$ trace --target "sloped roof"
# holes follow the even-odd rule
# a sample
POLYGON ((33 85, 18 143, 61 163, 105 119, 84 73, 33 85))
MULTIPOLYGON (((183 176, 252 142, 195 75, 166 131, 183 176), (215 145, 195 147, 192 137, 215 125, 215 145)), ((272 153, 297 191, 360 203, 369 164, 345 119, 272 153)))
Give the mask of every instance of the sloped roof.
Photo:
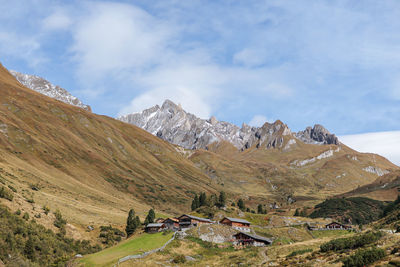
POLYGON ((192 219, 198 220, 200 221, 204 221, 208 222, 213 223, 213 221, 209 219, 199 217, 191 215, 185 214, 182 215, 178 218, 184 217, 182 216, 186 216, 192 219))
POLYGON ((237 218, 225 217, 224 220, 225 218, 233 222, 248 224, 252 224, 246 220, 237 218))
POLYGON ((166 222, 168 220, 175 221, 173 222, 178 222, 180 221, 176 218, 168 218, 163 221, 166 222))
POLYGON ((255 240, 263 241, 265 242, 272 243, 272 240, 268 238, 260 236, 255 234, 251 234, 242 232, 237 233, 239 234, 240 233, 249 237, 255 240))
POLYGON ((165 224, 161 223, 151 223, 146 226, 147 227, 161 227, 165 224))

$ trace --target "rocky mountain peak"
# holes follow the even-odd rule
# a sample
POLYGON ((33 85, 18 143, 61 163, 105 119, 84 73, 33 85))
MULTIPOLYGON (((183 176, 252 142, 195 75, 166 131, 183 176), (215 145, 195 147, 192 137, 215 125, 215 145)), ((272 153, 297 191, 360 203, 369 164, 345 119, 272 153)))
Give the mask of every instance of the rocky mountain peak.
POLYGON ((306 143, 323 144, 332 144, 339 145, 339 142, 340 143, 338 139, 335 135, 330 133, 326 128, 319 124, 317 124, 313 126, 315 127, 308 127, 303 131, 299 131, 296 135, 296 137, 306 143))
POLYGON ((48 81, 41 77, 34 75, 25 74, 10 70, 10 73, 23 85, 28 88, 45 95, 68 104, 80 107, 88 111, 91 111, 91 107, 89 105, 83 104, 81 100, 76 97, 72 95, 66 90, 60 87, 61 86, 54 85, 48 81))
POLYGON ((337 138, 320 125, 316 125, 296 134, 292 133, 288 126, 279 120, 272 123, 267 122, 261 127, 253 127, 243 123, 241 128, 228 122, 219 121, 213 116, 207 120, 201 119, 192 114, 186 112, 181 107, 170 100, 165 100, 161 107, 157 105, 141 112, 119 117, 119 120, 136 125, 161 138, 169 142, 183 147, 189 149, 207 149, 210 144, 217 142, 226 141, 234 145, 237 149, 242 150, 252 147, 269 149, 283 147, 285 140, 284 136, 292 136, 291 140, 297 138, 306 143, 325 144, 339 144, 337 138))

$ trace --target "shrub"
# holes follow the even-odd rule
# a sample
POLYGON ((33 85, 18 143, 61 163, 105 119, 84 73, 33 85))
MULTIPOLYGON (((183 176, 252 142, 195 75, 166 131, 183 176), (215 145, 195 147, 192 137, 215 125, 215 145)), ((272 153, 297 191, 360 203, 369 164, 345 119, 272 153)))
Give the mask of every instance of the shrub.
POLYGON ((63 237, 66 233, 66 231, 65 226, 67 222, 65 219, 63 219, 61 212, 58 210, 56 210, 55 214, 54 212, 55 217, 54 226, 55 226, 60 229, 60 232, 59 232, 63 237))
POLYGON ((25 212, 22 218, 27 221, 29 220, 29 214, 26 212, 25 212))
POLYGON ((50 213, 50 208, 47 206, 43 206, 43 208, 42 208, 45 214, 48 215, 49 211, 50 213))
POLYGON ((344 259, 343 260, 343 266, 346 267, 362 267, 370 264, 385 257, 385 251, 382 249, 376 248, 373 248, 369 249, 363 249, 358 251, 353 255, 344 259))
POLYGON ((288 257, 292 257, 303 254, 314 251, 311 249, 302 249, 304 250, 300 250, 294 251, 287 256, 288 257))
POLYGON ((11 185, 8 185, 8 188, 14 192, 15 194, 17 191, 18 190, 11 185))
POLYGON ((179 263, 185 263, 186 261, 186 260, 185 256, 180 254, 181 255, 177 255, 173 258, 173 262, 178 264, 179 263))
POLYGON ((353 249, 361 247, 368 244, 371 244, 379 240, 383 235, 383 233, 379 232, 369 232, 364 234, 352 237, 335 239, 321 245, 320 248, 322 252, 333 251, 337 251, 345 249, 353 249))
POLYGON ((9 190, 3 186, 1 186, 0 189, 0 198, 3 198, 8 200, 11 201, 13 200, 13 193, 9 190))
POLYGON ((125 233, 120 230, 116 228, 114 228, 110 225, 111 226, 100 226, 100 232, 99 236, 101 239, 102 243, 108 246, 114 245, 115 242, 120 242, 123 236, 124 237, 125 237, 125 233))
POLYGON ((19 209, 14 213, 19 216, 20 214, 21 216, 21 210, 19 209))

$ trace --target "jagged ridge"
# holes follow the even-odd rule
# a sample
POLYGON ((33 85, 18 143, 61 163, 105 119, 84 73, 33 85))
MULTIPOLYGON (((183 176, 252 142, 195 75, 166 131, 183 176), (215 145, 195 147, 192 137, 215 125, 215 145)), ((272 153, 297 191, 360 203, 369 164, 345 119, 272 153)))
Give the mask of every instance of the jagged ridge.
POLYGON ((293 134, 290 130, 287 125, 278 120, 271 124, 267 122, 261 127, 253 127, 244 123, 241 128, 229 122, 218 121, 214 116, 207 120, 201 119, 192 114, 186 112, 178 105, 167 99, 161 107, 157 105, 141 112, 119 117, 119 120, 138 126, 159 137, 169 142, 183 147, 189 149, 205 149, 211 144, 215 142, 227 141, 234 145, 237 149, 243 150, 253 146, 271 148, 282 147, 284 141, 282 137, 289 134, 307 144, 332 144, 339 145, 339 141, 337 137, 320 125, 316 125, 312 128, 308 126, 306 130, 293 134))

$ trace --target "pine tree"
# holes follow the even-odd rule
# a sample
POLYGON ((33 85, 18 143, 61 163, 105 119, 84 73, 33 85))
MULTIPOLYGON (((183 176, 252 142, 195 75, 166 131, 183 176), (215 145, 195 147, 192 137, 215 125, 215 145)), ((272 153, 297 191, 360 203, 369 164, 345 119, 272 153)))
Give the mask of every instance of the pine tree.
POLYGON ((294 216, 300 216, 300 213, 298 207, 295 211, 294 216))
POLYGON ((144 221, 145 225, 146 225, 150 223, 153 223, 155 219, 155 213, 153 209, 150 209, 147 216, 146 215, 145 223, 144 221))
POLYGON ((203 206, 205 205, 207 200, 206 193, 204 192, 200 194, 199 201, 199 206, 203 206))
POLYGON ((128 237, 132 235, 135 231, 138 226, 136 225, 135 220, 135 212, 132 208, 129 212, 127 220, 127 224, 125 229, 127 236, 128 237))
POLYGON ((136 229, 140 227, 141 224, 139 216, 136 216, 134 222, 134 226, 135 224, 136 229))
POLYGON ((192 211, 196 210, 199 206, 199 199, 196 193, 195 196, 193 200, 191 205, 191 209, 192 211))
POLYGON ((257 212, 258 214, 262 214, 263 212, 263 208, 261 204, 259 204, 257 208, 257 212))
POLYGON ((240 210, 245 211, 246 208, 245 207, 244 201, 241 199, 239 199, 237 204, 240 210))
POLYGON ((226 196, 225 192, 221 191, 219 197, 219 207, 224 207, 226 204, 226 196))

